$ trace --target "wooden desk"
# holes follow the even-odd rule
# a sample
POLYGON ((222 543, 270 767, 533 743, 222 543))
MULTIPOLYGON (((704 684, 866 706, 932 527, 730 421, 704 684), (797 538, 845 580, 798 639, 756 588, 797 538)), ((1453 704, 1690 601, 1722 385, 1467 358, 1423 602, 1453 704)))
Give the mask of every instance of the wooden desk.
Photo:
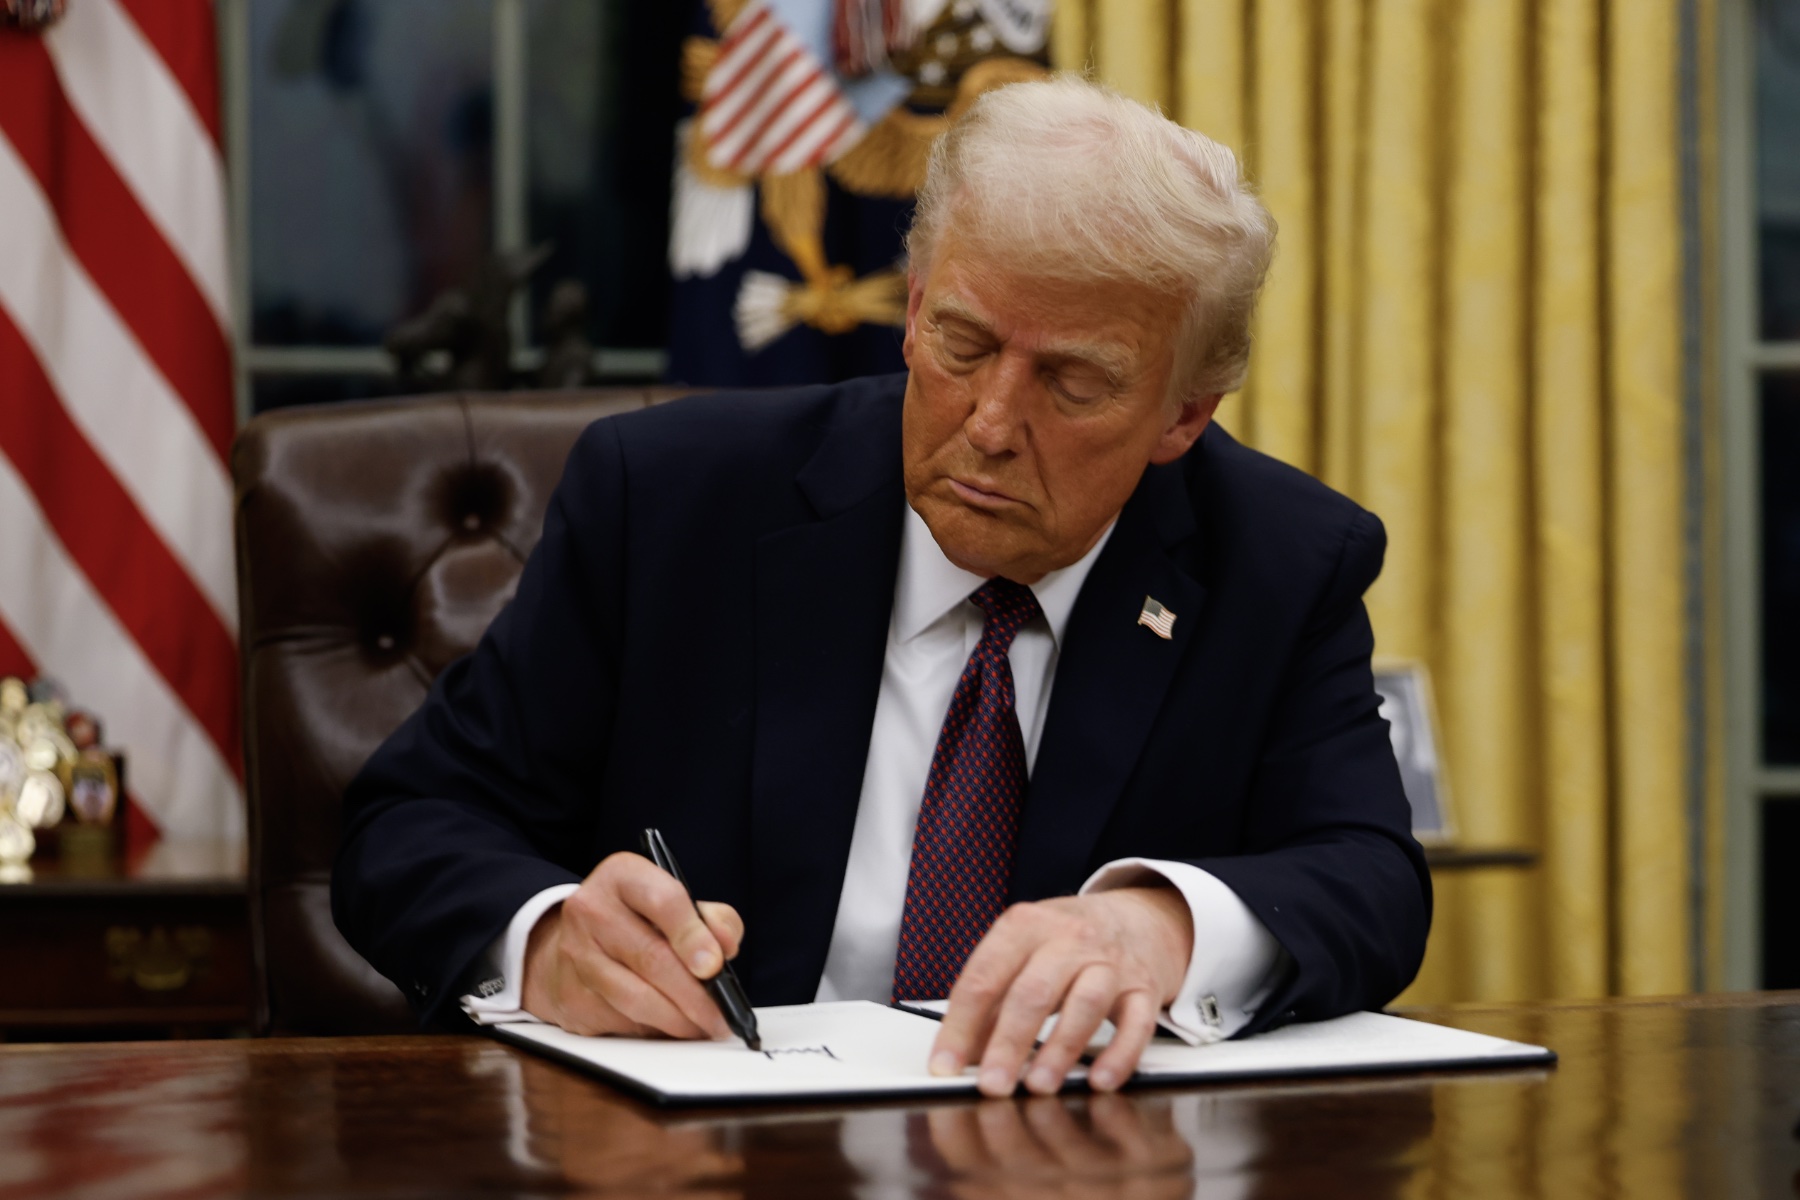
POLYGON ((879 1104, 829 1108, 659 1111, 544 1060, 471 1036, 0 1047, 0 1192, 21 1199, 78 1194, 206 1198, 248 1192, 266 1196, 696 1190, 713 1197, 1111 1198, 1238 1197, 1774 1197, 1800 1195, 1800 992, 1666 1001, 1449 1009, 1415 1013, 1448 1024, 1552 1045, 1563 1057, 1555 1069, 1139 1091, 1115 1097, 879 1104))
POLYGON ((98 862, 83 870, 53 861, 34 863, 28 877, 0 884, 0 1037, 129 1036, 216 1033, 249 1028, 251 985, 244 850, 240 842, 164 841, 128 863, 98 862))

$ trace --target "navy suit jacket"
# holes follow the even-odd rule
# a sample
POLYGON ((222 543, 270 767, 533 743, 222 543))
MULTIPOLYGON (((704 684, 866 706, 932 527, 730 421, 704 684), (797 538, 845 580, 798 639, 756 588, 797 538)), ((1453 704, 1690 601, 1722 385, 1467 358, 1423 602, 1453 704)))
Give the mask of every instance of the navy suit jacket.
MULTIPOLYGON (((736 905, 748 930, 738 967, 754 1004, 810 1002, 822 975, 848 855, 883 663, 903 525, 900 420, 904 375, 777 394, 695 398, 596 422, 577 440, 515 597, 472 653, 443 672, 423 706, 372 757, 346 794, 346 833, 333 878, 333 914, 349 942, 432 1018, 453 1009, 484 949, 532 894, 579 878, 653 824, 667 834, 697 895, 736 905)), ((1417 972, 1430 920, 1430 886, 1371 679, 1372 634, 1361 597, 1380 570, 1385 534, 1375 517, 1296 470, 1242 447, 1215 423, 1179 462, 1146 470, 1072 610, 1016 842, 1013 900, 1071 894, 1098 865, 1130 854, 1192 861, 1234 888, 1286 949, 1295 964, 1250 1028, 1383 1005, 1417 972), (1169 641, 1136 624, 1146 595, 1178 614, 1169 641)))

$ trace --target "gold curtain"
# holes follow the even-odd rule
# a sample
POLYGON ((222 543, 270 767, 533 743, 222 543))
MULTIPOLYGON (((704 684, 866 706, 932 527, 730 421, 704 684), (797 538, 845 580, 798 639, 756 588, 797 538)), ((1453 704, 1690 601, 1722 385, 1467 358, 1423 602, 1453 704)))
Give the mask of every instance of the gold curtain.
POLYGON ((1407 1001, 1667 993, 1690 988, 1684 605, 1677 0, 1060 0, 1053 43, 1058 65, 1092 74, 1238 149, 1281 228, 1247 388, 1220 411, 1223 422, 1254 445, 1316 474, 1381 515, 1391 536, 1386 569, 1368 598, 1381 654, 1423 660, 1432 671, 1462 845, 1530 847, 1542 856, 1536 869, 1438 873, 1439 908, 1427 963, 1407 1001))

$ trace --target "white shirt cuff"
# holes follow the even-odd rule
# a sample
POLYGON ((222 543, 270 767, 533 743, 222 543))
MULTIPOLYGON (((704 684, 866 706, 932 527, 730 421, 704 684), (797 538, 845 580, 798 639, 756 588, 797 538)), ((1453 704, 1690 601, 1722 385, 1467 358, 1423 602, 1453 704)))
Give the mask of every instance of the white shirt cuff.
POLYGON ((1188 904, 1194 927, 1193 949, 1185 977, 1175 998, 1159 1017, 1159 1024, 1193 1046, 1227 1039, 1248 1023, 1286 969, 1290 956, 1236 893, 1214 875, 1189 863, 1132 857, 1113 861, 1099 869, 1080 887, 1080 894, 1164 882, 1179 890, 1188 904))
POLYGON ((545 913, 578 890, 578 884, 568 883, 546 888, 533 896, 518 909, 504 933, 490 944, 482 959, 482 975, 475 992, 461 997, 462 1010, 478 1024, 487 1025, 509 1022, 535 1022, 539 1020, 522 1009, 522 987, 525 954, 531 932, 545 913))

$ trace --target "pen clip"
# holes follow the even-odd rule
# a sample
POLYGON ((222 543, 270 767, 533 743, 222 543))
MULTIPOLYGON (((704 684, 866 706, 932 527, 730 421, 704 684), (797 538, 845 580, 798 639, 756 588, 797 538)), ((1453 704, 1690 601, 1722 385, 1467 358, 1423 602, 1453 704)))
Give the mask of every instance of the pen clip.
POLYGON ((641 847, 646 857, 677 880, 690 895, 690 900, 694 899, 690 888, 680 868, 661 833, 657 828, 652 827, 644 829, 640 838, 641 847))

